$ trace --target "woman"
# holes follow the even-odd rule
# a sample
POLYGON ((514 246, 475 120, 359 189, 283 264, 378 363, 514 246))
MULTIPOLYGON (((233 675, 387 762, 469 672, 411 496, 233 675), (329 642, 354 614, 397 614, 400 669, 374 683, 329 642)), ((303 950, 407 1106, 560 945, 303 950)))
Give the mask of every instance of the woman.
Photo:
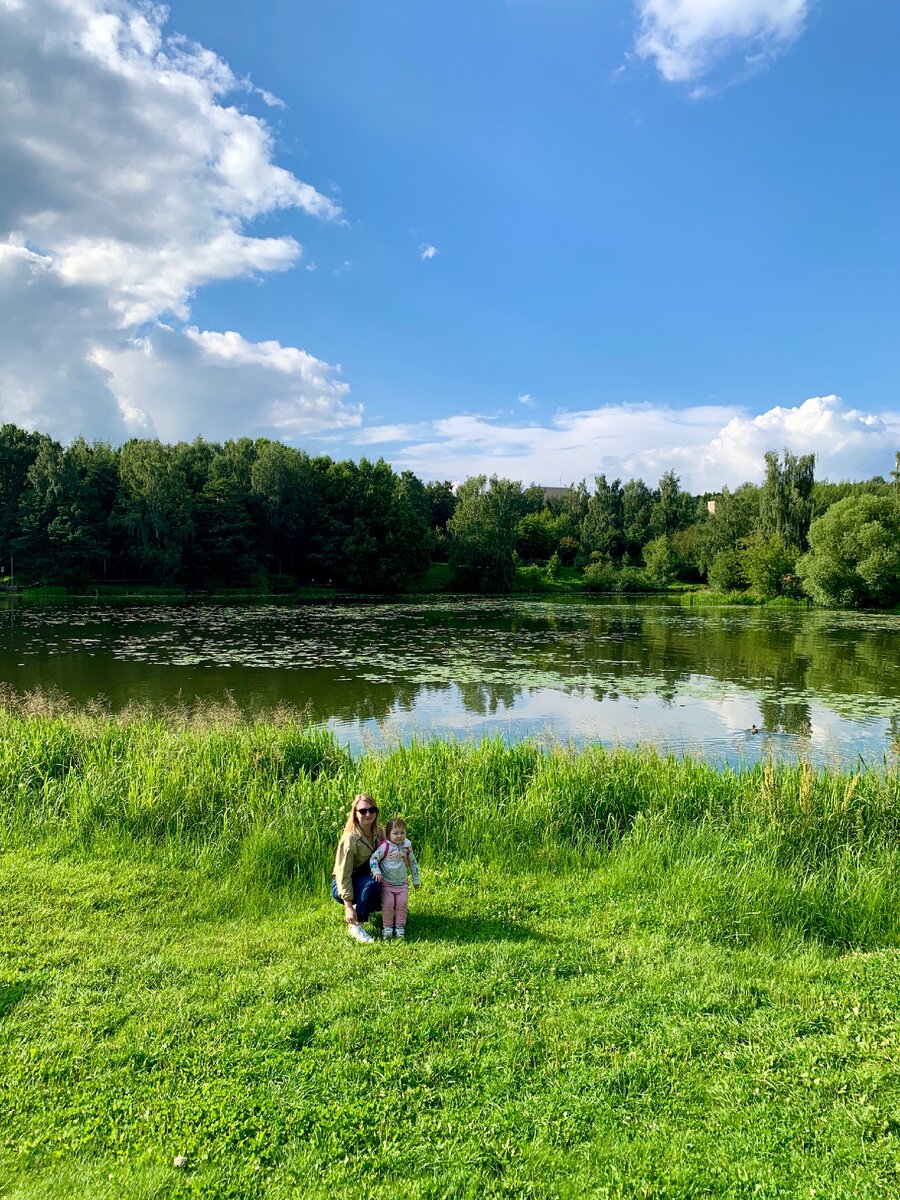
POLYGON ((369 861, 385 835, 378 822, 378 808, 370 795, 364 793, 356 795, 337 848, 332 883, 332 894, 335 900, 343 904, 349 935, 358 942, 367 943, 374 940, 363 926, 370 914, 381 909, 381 885, 371 877, 369 861))

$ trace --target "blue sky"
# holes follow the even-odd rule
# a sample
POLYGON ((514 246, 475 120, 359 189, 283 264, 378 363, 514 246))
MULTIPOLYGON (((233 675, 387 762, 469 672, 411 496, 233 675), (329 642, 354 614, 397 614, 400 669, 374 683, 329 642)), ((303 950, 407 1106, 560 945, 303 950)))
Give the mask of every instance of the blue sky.
POLYGON ((900 440, 897 282, 900 248, 898 156, 900 7, 886 0, 854 5, 796 0, 424 0, 234 3, 172 0, 167 11, 116 0, 0 0, 0 306, 0 418, 72 438, 272 436, 335 457, 379 456, 426 477, 459 479, 480 471, 549 484, 607 474, 655 479, 670 466, 696 491, 758 478, 765 449, 816 450, 820 477, 861 477, 889 471, 900 440))

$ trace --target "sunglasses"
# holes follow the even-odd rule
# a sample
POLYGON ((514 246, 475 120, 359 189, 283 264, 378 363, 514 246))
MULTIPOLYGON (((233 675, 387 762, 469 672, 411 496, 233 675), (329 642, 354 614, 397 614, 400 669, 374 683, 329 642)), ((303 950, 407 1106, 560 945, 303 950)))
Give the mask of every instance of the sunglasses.
POLYGON ((377 807, 365 807, 361 808, 357 808, 355 812, 359 815, 367 815, 376 814, 378 811, 377 807))

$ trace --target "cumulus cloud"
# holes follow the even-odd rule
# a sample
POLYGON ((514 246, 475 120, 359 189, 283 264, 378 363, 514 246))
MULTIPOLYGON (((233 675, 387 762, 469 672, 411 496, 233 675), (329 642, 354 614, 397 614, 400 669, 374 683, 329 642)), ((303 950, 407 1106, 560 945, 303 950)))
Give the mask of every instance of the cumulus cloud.
POLYGON ((642 405, 609 406, 574 412, 558 411, 549 424, 512 424, 474 414, 462 414, 417 425, 370 427, 362 434, 366 445, 381 444, 392 461, 427 477, 458 478, 483 472, 533 482, 591 480, 598 473, 625 478, 640 477, 653 484, 665 470, 674 469, 685 487, 699 493, 762 478, 765 451, 816 452, 818 478, 863 478, 890 471, 900 440, 900 411, 873 415, 845 405, 838 396, 812 398, 795 407, 776 407, 756 416, 732 407, 707 405, 678 410, 662 406, 642 405))
POLYGON ((707 446, 682 450, 682 461, 701 452, 693 469, 709 476, 720 462, 728 463, 733 477, 760 479, 762 458, 767 450, 785 448, 796 454, 813 452, 817 453, 817 475, 831 479, 866 478, 890 470, 894 452, 898 447, 897 426, 900 414, 886 414, 887 419, 845 405, 840 396, 811 397, 797 407, 775 407, 755 417, 741 415, 733 417, 707 446))
MULTIPOLYGON (((0 377, 0 416, 66 436, 82 431, 92 436, 115 437, 139 420, 143 429, 170 425, 169 396, 152 392, 151 381, 163 376, 146 346, 165 345, 164 359, 179 356, 187 374, 178 391, 183 405, 193 403, 191 370, 197 370, 197 408, 202 410, 212 351, 158 318, 188 320, 193 293, 210 282, 290 269, 303 253, 293 235, 262 236, 252 232, 255 219, 290 209, 321 220, 340 222, 341 210, 331 199, 275 163, 273 137, 266 123, 229 100, 230 94, 258 92, 210 50, 166 33, 163 6, 117 0, 0 0, 0 239, 0 295, 3 355, 0 377), (123 363, 150 362, 145 380, 123 363), (141 325, 151 326, 142 341, 135 339, 141 325), (133 397, 123 391, 128 376, 133 397)), ((344 422, 349 410, 325 363, 293 393, 323 427, 344 422)), ((285 396, 282 375, 266 368, 262 349, 259 361, 228 364, 237 372, 255 370, 263 393, 256 413, 282 414, 285 430, 305 424, 285 396)), ((234 407, 232 434, 243 432, 242 413, 234 407)))
POLYGON ((118 407, 90 357, 97 330, 110 328, 105 297, 94 288, 62 284, 51 259, 21 246, 0 243, 0 419, 28 428, 49 431, 68 441, 83 431, 114 440, 128 435, 118 407))
POLYGON ((518 395, 517 400, 520 405, 531 408, 535 407, 535 402, 532 396, 528 393, 523 393, 518 395))
POLYGON ((636 0, 641 22, 635 48, 640 57, 653 60, 662 77, 669 82, 688 83, 703 79, 715 67, 739 54, 744 71, 750 70, 779 54, 793 42, 803 30, 812 0, 636 0))
POLYGON ((420 259, 425 260, 433 259, 438 253, 438 249, 433 245, 423 243, 420 247, 419 252, 420 259))
POLYGON ((166 442, 192 438, 200 434, 217 440, 233 436, 236 427, 246 436, 272 435, 290 438, 312 434, 326 428, 357 426, 361 419, 361 407, 347 402, 348 385, 335 376, 339 370, 301 350, 274 342, 251 343, 236 332, 216 333, 190 327, 181 332, 159 323, 147 334, 115 349, 97 349, 92 360, 103 372, 124 420, 132 427, 146 426, 152 413, 153 431, 166 442), (257 398, 252 412, 247 409, 248 395, 257 398))

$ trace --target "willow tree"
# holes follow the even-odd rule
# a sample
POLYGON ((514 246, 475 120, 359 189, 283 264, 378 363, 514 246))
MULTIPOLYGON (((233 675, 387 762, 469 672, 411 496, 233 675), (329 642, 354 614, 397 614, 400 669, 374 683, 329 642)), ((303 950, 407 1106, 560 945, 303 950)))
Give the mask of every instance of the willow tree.
POLYGON ((771 450, 765 454, 766 475, 760 491, 760 533, 764 539, 779 538, 786 549, 800 552, 806 548, 809 529, 813 514, 813 494, 815 456, 811 454, 796 456, 785 449, 781 463, 777 453, 771 450))

